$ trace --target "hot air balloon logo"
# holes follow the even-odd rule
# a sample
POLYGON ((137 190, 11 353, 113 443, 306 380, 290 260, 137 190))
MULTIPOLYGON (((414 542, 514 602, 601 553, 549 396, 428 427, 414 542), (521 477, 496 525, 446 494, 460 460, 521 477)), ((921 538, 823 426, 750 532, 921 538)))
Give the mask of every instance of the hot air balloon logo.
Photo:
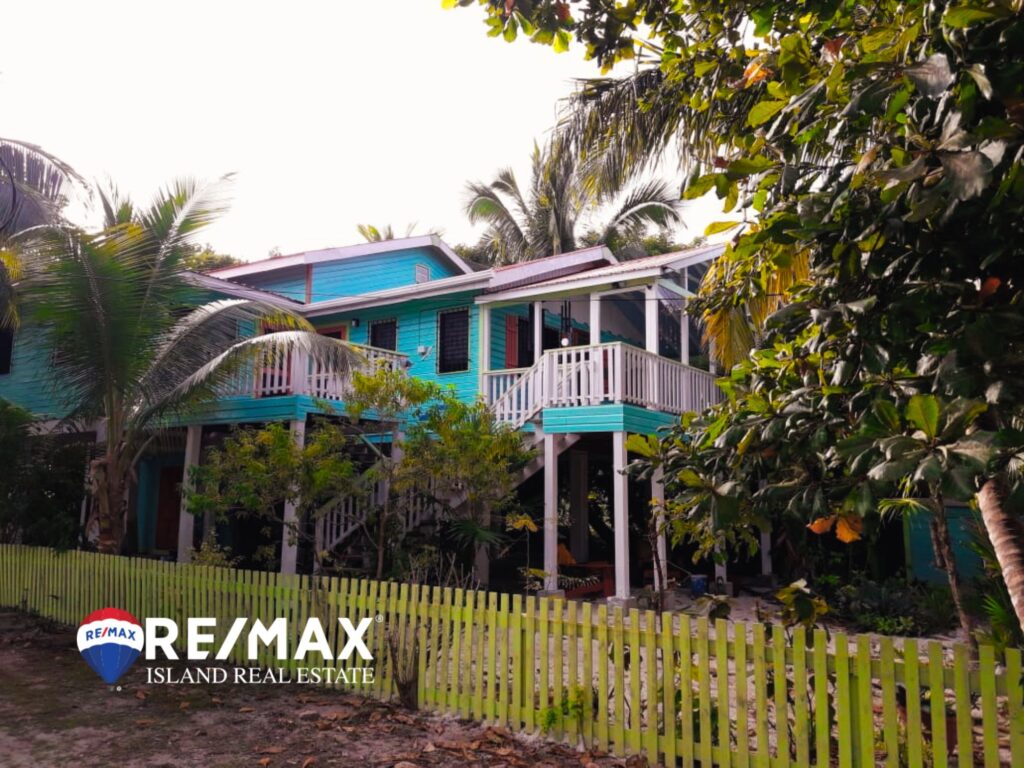
POLYGON ((137 659, 143 647, 143 632, 141 624, 131 613, 115 608, 104 608, 91 613, 82 621, 77 634, 77 645, 83 657, 93 670, 108 684, 114 684, 137 659))

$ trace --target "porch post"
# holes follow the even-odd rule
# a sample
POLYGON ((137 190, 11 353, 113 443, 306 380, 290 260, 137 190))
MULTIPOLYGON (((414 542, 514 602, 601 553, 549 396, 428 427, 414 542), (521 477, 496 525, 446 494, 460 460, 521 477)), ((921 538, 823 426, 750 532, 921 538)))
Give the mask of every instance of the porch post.
MULTIPOLYGON (((282 535, 280 572, 284 574, 296 574, 297 556, 297 541, 291 534, 291 529, 297 522, 296 507, 294 502, 285 502, 284 509, 282 535)), ((290 430, 293 438, 299 448, 304 448, 306 424, 304 418, 290 421, 290 430)))
POLYGON ((628 509, 628 479, 624 473, 627 463, 626 436, 625 432, 617 431, 612 433, 613 528, 615 561, 615 595, 614 600, 620 603, 628 603, 631 597, 630 580, 628 509))
POLYGON ((680 348, 681 362, 685 364, 689 365, 690 361, 689 332, 689 325, 686 299, 684 299, 682 305, 680 316, 680 348))
POLYGON ((539 361, 543 353, 543 301, 536 301, 532 304, 534 309, 533 316, 533 333, 534 363, 539 361))
POLYGON ((491 362, 490 358, 491 350, 491 307, 484 303, 480 308, 479 332, 480 336, 480 370, 482 374, 488 372, 491 368, 491 362))
POLYGON ((656 540, 657 562, 654 572, 654 585, 656 590, 664 590, 668 583, 667 552, 667 539, 665 529, 665 514, 664 505, 665 499, 664 472, 662 468, 658 468, 652 475, 651 484, 652 501, 656 505, 656 516, 657 536, 656 540))
POLYGON ((188 512, 187 497, 186 491, 192 488, 191 468, 199 464, 202 433, 202 425, 188 425, 186 432, 186 440, 179 521, 177 562, 186 563, 190 561, 193 544, 194 528, 194 516, 188 512))
POLYGON ((770 576, 773 574, 772 557, 772 542, 771 531, 770 527, 766 530, 762 530, 760 534, 760 544, 761 572, 763 576, 770 576))
POLYGON ((572 515, 572 525, 570 535, 570 549, 576 562, 586 562, 589 558, 589 498, 588 455, 586 451, 580 450, 574 450, 569 453, 570 471, 570 507, 572 515))
POLYGON ((601 298, 599 294, 595 293, 591 293, 589 297, 589 323, 590 345, 601 344, 601 334, 602 330, 601 323, 601 298))
POLYGON ((544 593, 549 594, 558 593, 558 565, 557 561, 558 545, 558 457, 554 434, 544 434, 544 569, 545 573, 544 584, 544 593))
POLYGON ((646 288, 644 292, 645 306, 645 349, 656 356, 659 352, 659 302, 655 284, 646 288))
MULTIPOLYGON (((644 290, 645 317, 645 350, 656 358, 659 353, 659 333, 660 303, 658 299, 657 286, 655 283, 644 290)), ((660 404, 661 367, 656 359, 648 358, 646 387, 647 391, 645 399, 649 407, 657 408, 660 404)))

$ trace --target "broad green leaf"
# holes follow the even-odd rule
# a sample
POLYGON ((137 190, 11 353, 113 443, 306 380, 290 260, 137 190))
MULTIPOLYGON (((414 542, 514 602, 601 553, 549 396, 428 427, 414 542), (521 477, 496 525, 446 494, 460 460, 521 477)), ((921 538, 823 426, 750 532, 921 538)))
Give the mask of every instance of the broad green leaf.
POLYGON ((774 100, 768 100, 757 103, 749 112, 747 122, 752 127, 756 127, 765 123, 787 106, 788 101, 774 100))
POLYGON ((708 236, 731 230, 744 223, 741 221, 722 221, 720 222, 714 222, 708 225, 704 231, 704 235, 708 236))
POLYGON ((1013 12, 1008 8, 997 5, 991 5, 984 7, 968 5, 947 10, 942 19, 943 24, 953 28, 962 29, 977 23, 1008 17, 1013 12))
POLYGON ((934 439, 938 433, 940 409, 939 401, 935 396, 919 394, 911 398, 905 410, 905 416, 908 422, 924 433, 930 439, 934 439))

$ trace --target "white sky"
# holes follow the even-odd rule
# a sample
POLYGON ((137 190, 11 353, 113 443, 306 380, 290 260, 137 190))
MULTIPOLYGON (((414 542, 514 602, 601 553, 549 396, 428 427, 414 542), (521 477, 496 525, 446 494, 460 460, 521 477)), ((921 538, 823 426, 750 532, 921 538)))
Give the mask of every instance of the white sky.
MULTIPOLYGON (((172 3, 34 0, 5 5, 0 53, 0 135, 34 142, 64 159, 89 179, 110 179, 134 199, 146 202, 156 188, 181 175, 210 180, 233 171, 232 210, 202 237, 218 250, 249 260, 262 258, 275 246, 284 253, 360 242, 356 224, 393 225, 400 235, 414 221, 419 229, 441 228, 448 243, 475 241, 477 234, 463 215, 464 185, 468 179, 490 180, 497 169, 510 164, 526 185, 533 139, 541 140, 555 121, 558 100, 570 91, 572 78, 599 74, 576 45, 566 55, 522 41, 512 45, 486 36, 482 8, 443 11, 439 0, 295 0, 285 3, 176 0, 172 3)), ((701 201, 683 211, 689 227, 678 235, 688 240, 721 215, 714 201, 701 201)))

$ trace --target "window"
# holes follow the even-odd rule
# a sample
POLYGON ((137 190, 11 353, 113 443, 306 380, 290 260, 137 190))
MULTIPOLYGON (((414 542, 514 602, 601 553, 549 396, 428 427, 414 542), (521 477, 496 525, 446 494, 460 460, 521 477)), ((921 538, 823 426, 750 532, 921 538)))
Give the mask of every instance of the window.
POLYGON ((469 309, 461 309, 439 313, 438 320, 438 373, 465 371, 469 369, 469 309))
POLYGON ((369 340, 370 346, 393 351, 397 349, 397 322, 393 319, 377 321, 371 322, 370 329, 369 340))
POLYGON ((13 331, 9 329, 0 329, 0 375, 10 374, 12 361, 14 336, 13 331))
POLYGON ((330 338, 342 340, 347 340, 348 336, 348 327, 344 325, 334 327, 317 329, 317 333, 330 338))
POLYGON ((415 283, 421 283, 428 282, 431 278, 429 265, 423 264, 416 264, 415 269, 415 283))

